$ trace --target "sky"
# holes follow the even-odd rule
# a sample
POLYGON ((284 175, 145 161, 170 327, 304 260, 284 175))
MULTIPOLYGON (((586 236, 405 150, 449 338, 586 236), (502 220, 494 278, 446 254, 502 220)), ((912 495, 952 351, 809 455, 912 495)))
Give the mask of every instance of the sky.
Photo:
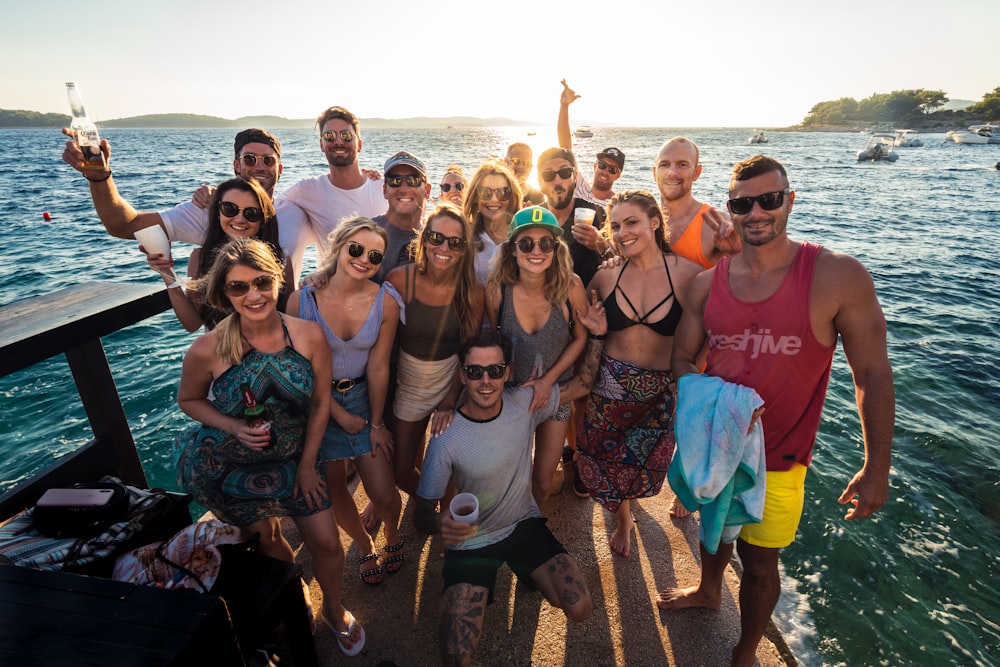
POLYGON ((154 113, 195 113, 231 118, 256 115, 313 118, 330 105, 344 106, 362 118, 432 116, 501 117, 554 125, 563 77, 581 97, 571 108, 571 122, 640 127, 779 127, 797 124, 817 102, 915 88, 943 90, 949 98, 977 101, 999 85, 996 0, 913 1, 845 0, 836 3, 795 0, 706 0, 672 4, 636 0, 552 2, 548 0, 465 1, 378 0, 342 1, 292 0, 167 0, 151 3, 128 0, 30 0, 9 4, 3 11, 4 63, 0 71, 0 108, 68 113, 64 82, 76 81, 95 121, 154 113))

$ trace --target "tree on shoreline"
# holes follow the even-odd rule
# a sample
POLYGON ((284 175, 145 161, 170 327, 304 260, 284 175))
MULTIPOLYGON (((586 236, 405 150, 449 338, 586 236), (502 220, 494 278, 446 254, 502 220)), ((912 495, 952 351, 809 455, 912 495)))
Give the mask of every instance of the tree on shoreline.
POLYGON ((875 93, 859 102, 851 98, 842 98, 838 100, 821 102, 813 106, 801 125, 808 127, 820 125, 842 125, 852 123, 898 122, 905 123, 921 120, 934 112, 948 101, 946 94, 939 90, 911 89, 895 91, 888 93, 875 93))

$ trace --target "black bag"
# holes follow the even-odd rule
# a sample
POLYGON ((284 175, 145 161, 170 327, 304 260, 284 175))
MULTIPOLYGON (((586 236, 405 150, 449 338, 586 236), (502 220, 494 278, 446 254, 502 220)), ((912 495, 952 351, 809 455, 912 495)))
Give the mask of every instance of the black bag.
POLYGON ((95 506, 91 505, 85 506, 60 505, 36 506, 32 513, 33 526, 44 535, 57 538, 86 536, 99 534, 103 529, 122 520, 129 512, 129 492, 123 484, 112 482, 77 483, 71 488, 78 489, 111 489, 111 497, 106 504, 95 506))

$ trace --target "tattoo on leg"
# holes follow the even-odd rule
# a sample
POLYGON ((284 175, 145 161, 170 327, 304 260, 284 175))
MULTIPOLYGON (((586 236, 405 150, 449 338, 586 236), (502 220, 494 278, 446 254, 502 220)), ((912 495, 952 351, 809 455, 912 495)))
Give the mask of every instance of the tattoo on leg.
POLYGON ((481 638, 487 595, 482 588, 466 584, 457 584, 446 589, 442 604, 442 610, 440 628, 440 642, 442 658, 449 664, 459 664, 474 651, 481 638))

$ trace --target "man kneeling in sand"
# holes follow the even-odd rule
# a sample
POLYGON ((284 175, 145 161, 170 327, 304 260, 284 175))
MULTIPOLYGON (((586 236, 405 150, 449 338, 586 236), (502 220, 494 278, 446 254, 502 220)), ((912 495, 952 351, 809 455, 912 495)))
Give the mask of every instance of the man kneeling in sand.
MULTIPOLYGON (((570 621, 585 621, 593 611, 590 593, 577 564, 551 532, 534 499, 531 488, 532 438, 537 425, 553 417, 559 405, 587 392, 598 365, 601 345, 589 344, 580 376, 553 388, 547 405, 531 413, 532 389, 525 387, 504 388, 509 375, 510 347, 492 334, 482 334, 466 342, 461 353, 462 377, 468 400, 457 411, 454 421, 445 432, 430 441, 422 469, 414 518, 417 529, 425 533, 440 533, 448 549, 442 572, 445 583, 439 634, 442 663, 446 665, 469 665, 482 635, 486 605, 491 602, 497 569, 505 562, 530 590, 538 589, 551 604, 563 610, 570 621), (455 521, 446 507, 438 514, 437 501, 444 496, 449 480, 453 480, 458 490, 475 494, 479 501, 478 526, 455 521)), ((602 307, 594 297, 588 316, 602 307)), ((601 331, 590 330, 594 335, 603 335, 606 324, 601 317, 601 331)), ((590 329, 591 320, 577 315, 590 329)))

